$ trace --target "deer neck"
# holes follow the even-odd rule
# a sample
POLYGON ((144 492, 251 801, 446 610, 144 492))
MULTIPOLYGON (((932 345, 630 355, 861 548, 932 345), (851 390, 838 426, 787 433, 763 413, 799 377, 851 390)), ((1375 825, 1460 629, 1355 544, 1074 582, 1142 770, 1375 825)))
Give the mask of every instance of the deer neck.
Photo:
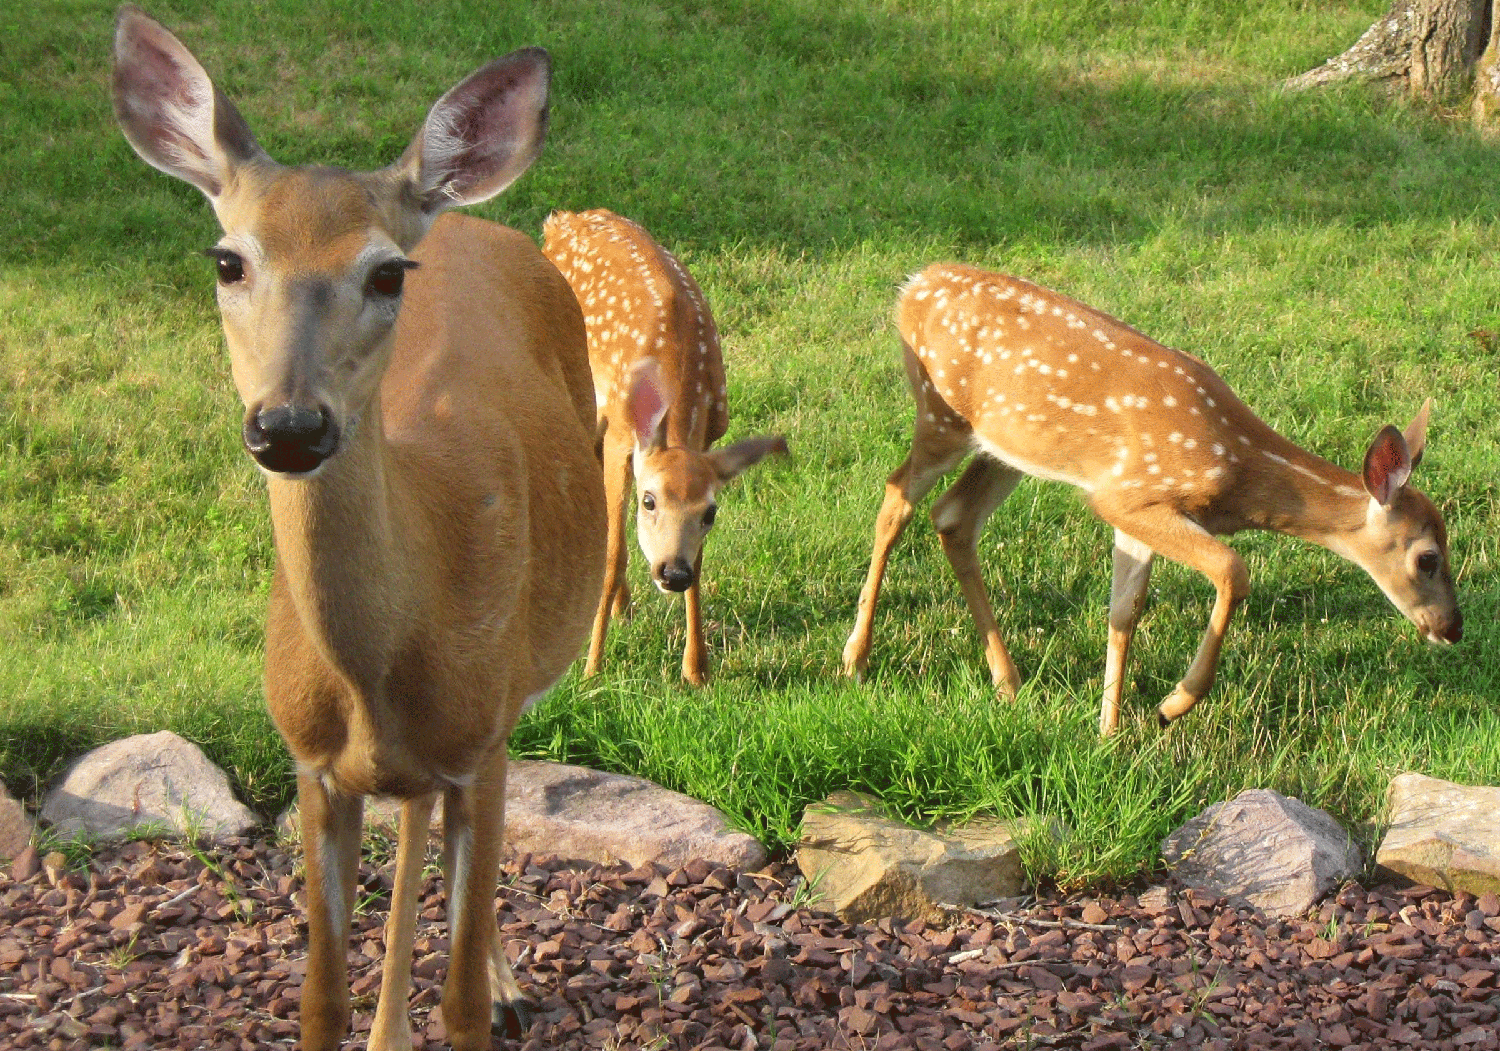
POLYGON ((297 480, 269 476, 268 485, 276 551, 291 598, 303 628, 323 656, 347 680, 365 693, 379 689, 420 600, 411 552, 421 550, 395 463, 382 429, 378 394, 342 450, 314 477, 297 480))
POLYGON ((1296 536, 1346 554, 1344 540, 1364 527, 1369 500, 1357 475, 1304 450, 1267 427, 1254 435, 1251 445, 1240 453, 1244 464, 1235 485, 1225 492, 1215 507, 1231 527, 1227 532, 1242 528, 1263 529, 1296 536))

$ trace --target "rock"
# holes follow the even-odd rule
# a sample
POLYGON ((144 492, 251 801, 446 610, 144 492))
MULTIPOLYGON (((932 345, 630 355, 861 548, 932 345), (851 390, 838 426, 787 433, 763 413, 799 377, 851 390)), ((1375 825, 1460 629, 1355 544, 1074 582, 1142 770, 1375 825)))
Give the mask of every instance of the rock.
POLYGON ((1453 892, 1466 891, 1477 896, 1500 891, 1500 788, 1464 786, 1409 772, 1394 778, 1387 789, 1388 830, 1377 851, 1376 864, 1399 877, 1453 892))
POLYGON ((638 777, 603 773, 570 765, 533 761, 511 761, 506 786, 506 842, 514 849, 606 864, 621 860, 636 866, 651 862, 675 868, 699 858, 743 871, 764 867, 768 856, 763 846, 751 835, 730 829, 723 815, 713 807, 638 777))
MULTIPOLYGON (((507 774, 505 846, 508 850, 560 856, 572 860, 609 865, 620 860, 636 866, 651 862, 676 869, 693 860, 704 860, 741 870, 763 868, 769 856, 754 836, 731 830, 722 814, 710 806, 637 777, 604 773, 576 766, 538 761, 511 761, 507 774)), ((365 829, 395 838, 401 804, 389 800, 366 799, 365 829)), ((278 830, 289 839, 300 835, 295 806, 278 818, 278 830)), ((433 810, 432 830, 441 831, 442 803, 433 810)))
POLYGON ((1357 877, 1363 868, 1363 855, 1349 835, 1332 817, 1299 801, 1266 789, 1244 790, 1231 802, 1213 804, 1166 838, 1161 851, 1178 881, 1216 896, 1243 900, 1273 916, 1290 917, 1304 914, 1319 899, 1345 881, 1357 877))
POLYGON ((34 826, 21 803, 12 797, 4 784, 0 782, 0 862, 7 862, 18 858, 30 844, 34 826))
POLYGON ((886 816, 873 799, 845 790, 805 809, 801 842, 796 853, 797 866, 814 889, 820 906, 830 909, 847 922, 859 922, 891 916, 939 923, 953 906, 966 906, 1020 894, 1024 880, 1016 839, 1024 823, 979 818, 961 827, 947 826, 930 831, 915 828, 886 816))
POLYGON ((82 832, 105 839, 119 839, 148 827, 215 838, 243 834, 259 824, 259 819, 233 797, 226 774, 211 763, 197 746, 168 731, 118 740, 86 754, 69 769, 61 783, 48 794, 39 816, 65 834, 82 832))

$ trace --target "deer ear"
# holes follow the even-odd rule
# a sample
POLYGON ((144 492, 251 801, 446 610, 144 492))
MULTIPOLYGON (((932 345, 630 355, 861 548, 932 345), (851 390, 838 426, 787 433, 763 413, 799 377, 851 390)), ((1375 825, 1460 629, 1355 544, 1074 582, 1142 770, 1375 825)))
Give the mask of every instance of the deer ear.
POLYGON ((433 107, 397 167, 413 186, 424 212, 433 217, 448 208, 482 202, 500 193, 528 169, 540 152, 548 125, 550 58, 544 48, 521 49, 486 65, 449 90, 433 107))
POLYGON ((113 103, 118 124, 136 152, 152 166, 192 184, 213 201, 219 198, 238 164, 265 156, 240 113, 213 83, 201 65, 175 36, 139 9, 127 4, 119 8, 114 43, 113 103))
POLYGON ((1433 402, 1429 396, 1425 401, 1417 414, 1404 430, 1404 437, 1408 448, 1413 469, 1420 464, 1425 446, 1427 427, 1433 402))
POLYGON ((655 358, 647 357, 639 360, 632 367, 627 378, 629 386, 626 402, 627 413, 638 449, 649 451, 666 447, 665 421, 671 402, 662 383, 659 364, 655 358))
POLYGON ((712 463, 722 483, 728 482, 772 453, 786 455, 789 449, 783 436, 761 436, 744 439, 729 446, 710 451, 706 456, 712 463))
POLYGON ((1414 463, 1406 439, 1393 425, 1385 425, 1372 442, 1365 456, 1363 468, 1363 481, 1367 492, 1379 505, 1388 507, 1395 495, 1408 481, 1414 463))

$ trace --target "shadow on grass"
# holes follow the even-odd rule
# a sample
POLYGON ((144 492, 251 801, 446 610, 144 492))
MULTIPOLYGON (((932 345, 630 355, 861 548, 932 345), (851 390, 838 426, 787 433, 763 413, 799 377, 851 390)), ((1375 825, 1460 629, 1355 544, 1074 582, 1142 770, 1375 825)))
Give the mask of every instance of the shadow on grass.
MULTIPOLYGON (((934 8, 898 12, 857 5, 724 0, 696 5, 618 0, 605 11, 579 0, 557 0, 502 19, 553 49, 555 63, 554 130, 542 162, 503 199, 484 211, 534 233, 550 209, 607 206, 638 219, 665 241, 710 250, 747 244, 813 257, 866 242, 937 242, 960 249, 1033 242, 1106 246, 1139 242, 1175 222, 1224 235, 1287 223, 1362 226, 1401 220, 1457 220, 1500 211, 1500 188, 1490 176, 1493 151, 1465 128, 1273 89, 1136 72, 1064 77, 1020 58, 1037 47, 999 23, 982 55, 957 15, 934 8)), ((111 15, 103 5, 86 16, 51 0, 0 61, 0 81, 13 85, 0 120, 0 160, 17 192, 0 211, 0 264, 118 259, 174 260, 173 284, 187 280, 184 258, 214 236, 211 216, 196 192, 155 173, 132 155, 114 126, 106 91, 111 15)), ((389 163, 446 83, 422 83, 418 58, 430 54, 439 74, 472 44, 473 12, 455 4, 405 4, 367 25, 354 7, 298 16, 288 4, 268 4, 262 33, 289 35, 280 47, 229 20, 215 20, 205 3, 184 2, 161 14, 179 26, 213 73, 229 70, 227 86, 267 142, 295 138, 299 154, 362 167, 389 163), (323 17, 348 38, 327 63, 287 71, 279 66, 307 48, 294 27, 323 17), (383 50, 394 52, 400 91, 378 84, 383 50), (342 92, 353 114, 350 122, 330 122, 321 109, 342 92)), ((509 30, 485 27, 486 46, 513 46, 495 36, 509 30)))

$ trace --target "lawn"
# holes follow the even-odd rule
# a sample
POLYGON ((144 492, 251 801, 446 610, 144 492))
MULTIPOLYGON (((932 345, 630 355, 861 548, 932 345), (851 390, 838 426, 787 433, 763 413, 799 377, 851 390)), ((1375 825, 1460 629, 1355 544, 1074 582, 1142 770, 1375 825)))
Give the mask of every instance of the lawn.
MULTIPOLYGON (((1328 809, 1372 842, 1388 777, 1402 771, 1500 785, 1496 620, 1497 456, 1497 146, 1458 117, 1350 90, 1288 95, 1278 82, 1343 50, 1386 4, 1162 0, 1085 5, 1066 0, 542 0, 529 4, 255 2, 233 6, 181 0, 148 7, 195 50, 278 160, 376 167, 396 158, 437 96, 490 57, 529 43, 548 47, 555 63, 552 130, 541 160, 504 197, 474 210, 538 237, 549 210, 606 207, 638 220, 681 257, 703 286, 723 333, 734 437, 785 433, 793 456, 755 469, 727 490, 704 564, 713 683, 700 691, 679 686, 682 610, 632 563, 638 614, 612 633, 602 676, 568 679, 517 728, 512 751, 638 773, 713 803, 772 845, 794 843, 803 806, 842 786, 870 791, 918 821, 981 812, 1055 815, 1075 832, 1060 850, 1032 849, 1033 872, 1069 887, 1129 879, 1154 864, 1160 838, 1201 807, 1248 787, 1270 787, 1328 809), (1234 621, 1215 691, 1179 725, 1159 730, 1154 708, 1187 668, 1213 599, 1205 579, 1170 563, 1156 569, 1116 738, 1098 739, 1111 534, 1067 487, 1027 480, 995 516, 980 544, 1002 631, 1027 684, 1016 704, 996 701, 969 617, 924 513, 892 558, 866 682, 839 675, 886 474, 904 458, 913 420, 890 313, 904 277, 942 258, 1018 273, 1076 297, 1211 363, 1263 418, 1301 445, 1355 470, 1374 432, 1436 400, 1427 452, 1414 480, 1447 515, 1467 637, 1447 651, 1425 645, 1361 571, 1321 548, 1265 533, 1237 536, 1254 589, 1234 621)), ((114 126, 107 95, 112 6, 83 0, 42 0, 0 22, 0 591, 0 780, 32 798, 81 750, 129 733, 172 729, 203 745, 253 806, 270 815, 292 796, 292 770, 261 703, 261 620, 273 558, 262 481, 238 442, 239 416, 203 256, 217 229, 201 195, 139 162, 114 126)))

